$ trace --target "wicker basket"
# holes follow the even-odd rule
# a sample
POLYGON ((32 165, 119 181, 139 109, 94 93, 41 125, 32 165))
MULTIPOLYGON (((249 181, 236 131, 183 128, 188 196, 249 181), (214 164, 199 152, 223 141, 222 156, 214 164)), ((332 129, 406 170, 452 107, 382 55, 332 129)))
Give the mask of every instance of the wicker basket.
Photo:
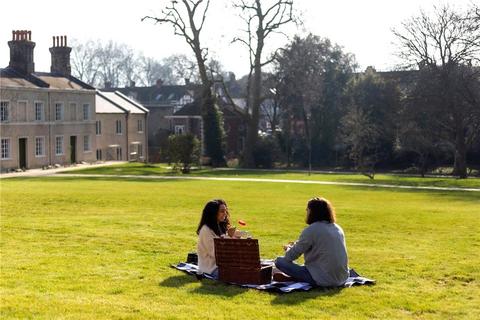
POLYGON ((219 279, 222 281, 243 284, 266 284, 271 282, 272 266, 261 266, 260 261, 258 239, 231 239, 217 238, 214 239, 216 262, 219 269, 219 279))

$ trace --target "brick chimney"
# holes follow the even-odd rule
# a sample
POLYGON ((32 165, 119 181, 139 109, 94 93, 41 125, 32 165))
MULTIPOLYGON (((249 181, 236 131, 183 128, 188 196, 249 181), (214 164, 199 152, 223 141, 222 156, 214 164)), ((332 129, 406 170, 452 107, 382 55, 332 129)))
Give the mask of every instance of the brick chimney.
POLYGON ((35 43, 31 41, 31 31, 21 30, 13 30, 12 33, 12 40, 8 42, 10 49, 10 58, 9 67, 14 68, 18 71, 27 74, 34 73, 34 58, 33 54, 35 43))
POLYGON ((67 76, 71 75, 70 54, 72 48, 67 46, 67 36, 52 36, 53 42, 53 46, 49 50, 51 53, 51 73, 58 73, 67 76))

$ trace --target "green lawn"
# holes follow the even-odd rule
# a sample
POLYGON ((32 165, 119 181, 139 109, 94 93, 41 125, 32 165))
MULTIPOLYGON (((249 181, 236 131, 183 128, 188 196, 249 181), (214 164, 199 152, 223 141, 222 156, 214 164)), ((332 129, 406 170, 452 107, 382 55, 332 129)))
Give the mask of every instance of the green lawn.
POLYGON ((478 319, 480 311, 480 196, 478 192, 419 191, 338 186, 266 183, 174 180, 144 181, 140 179, 47 177, 43 178, 18 178, 1 180, 1 319, 157 319, 202 319, 217 318, 240 319, 290 319, 303 318, 326 319, 478 319), (244 219, 248 224, 248 230, 260 240, 262 257, 272 258, 282 253, 281 244, 295 239, 304 226, 305 202, 314 195, 324 196, 335 204, 339 223, 345 230, 351 266, 363 275, 377 280, 377 285, 325 291, 320 290, 282 295, 245 289, 207 280, 199 281, 168 266, 185 259, 188 252, 195 249, 196 239, 195 230, 203 204, 211 198, 222 197, 228 201, 233 220, 244 219))
MULTIPOLYGON (((426 178, 411 176, 405 176, 382 174, 376 174, 374 181, 361 174, 336 174, 314 173, 309 176, 306 172, 263 170, 216 169, 205 168, 207 169, 193 170, 188 176, 204 176, 227 177, 258 178, 274 179, 303 180, 342 182, 364 183, 371 184, 405 185, 414 186, 454 187, 469 188, 480 188, 480 178, 457 179, 452 177, 426 178)), ((156 175, 179 176, 183 174, 173 172, 165 165, 146 165, 139 163, 128 163, 123 164, 79 170, 74 171, 74 173, 85 174, 126 175, 133 175, 152 176, 156 175)))

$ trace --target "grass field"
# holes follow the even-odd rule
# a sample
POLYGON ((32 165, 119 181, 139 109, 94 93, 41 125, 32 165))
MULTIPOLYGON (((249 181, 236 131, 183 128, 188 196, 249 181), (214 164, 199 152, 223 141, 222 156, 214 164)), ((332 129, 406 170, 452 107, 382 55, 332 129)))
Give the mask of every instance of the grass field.
POLYGON ((47 177, 1 180, 1 319, 210 319, 217 318, 240 319, 288 318, 341 319, 478 319, 480 315, 480 198, 479 192, 425 191, 337 186, 239 182, 197 181, 145 181, 140 179, 47 177), (364 276, 376 279, 378 283, 370 287, 357 287, 340 290, 320 290, 282 295, 245 289, 207 280, 200 282, 168 266, 173 263, 184 260, 188 252, 195 249, 196 239, 195 230, 203 204, 211 198, 222 197, 228 201, 232 218, 247 220, 249 231, 260 240, 262 257, 272 258, 282 253, 281 244, 296 238, 304 226, 305 202, 314 195, 320 195, 330 199, 336 205, 338 221, 345 231, 351 266, 364 276))

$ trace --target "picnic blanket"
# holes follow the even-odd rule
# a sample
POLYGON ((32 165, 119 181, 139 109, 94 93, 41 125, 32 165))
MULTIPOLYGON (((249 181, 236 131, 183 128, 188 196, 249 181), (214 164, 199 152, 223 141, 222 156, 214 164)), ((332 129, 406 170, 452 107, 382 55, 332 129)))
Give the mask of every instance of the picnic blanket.
MULTIPOLYGON (((230 283, 238 286, 260 290, 275 291, 285 293, 296 291, 307 291, 315 287, 310 284, 305 282, 280 282, 272 281, 271 283, 262 285, 250 284, 242 284, 230 283)), ((370 285, 375 284, 375 280, 370 279, 360 276, 354 269, 349 269, 350 275, 343 287, 349 287, 361 285, 370 285)), ((198 278, 205 278, 215 280, 211 275, 207 274, 199 274, 197 265, 189 263, 180 263, 171 266, 174 268, 181 271, 185 272, 190 275, 196 276, 198 278)))

